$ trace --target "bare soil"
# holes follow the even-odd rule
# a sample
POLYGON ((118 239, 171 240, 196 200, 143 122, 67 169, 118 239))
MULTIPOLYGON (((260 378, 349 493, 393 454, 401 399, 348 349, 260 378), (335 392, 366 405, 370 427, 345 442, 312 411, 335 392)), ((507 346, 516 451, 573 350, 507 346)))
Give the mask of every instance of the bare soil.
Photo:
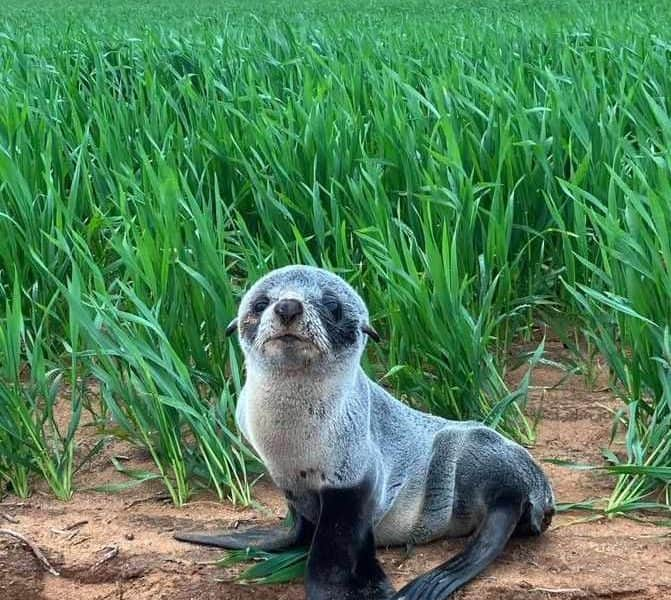
MULTIPOLYGON (((278 586, 249 586, 228 581, 240 568, 222 569, 211 563, 222 555, 221 551, 180 543, 171 538, 177 528, 224 528, 254 522, 270 522, 284 515, 283 497, 268 483, 257 484, 255 495, 262 507, 258 510, 236 508, 204 494, 180 509, 161 499, 161 487, 148 484, 117 494, 104 494, 83 490, 104 483, 124 480, 109 463, 112 455, 127 455, 129 467, 151 467, 142 451, 118 441, 94 460, 78 477, 78 491, 69 503, 58 502, 46 491, 38 490, 27 502, 8 496, 0 504, 0 528, 15 530, 37 544, 60 575, 50 575, 23 542, 0 534, 0 600, 210 600, 299 600, 305 597, 300 583, 278 586)), ((555 600, 578 599, 659 600, 671 597, 671 530, 626 518, 594 520, 594 513, 570 511, 558 514, 548 532, 537 539, 513 539, 503 556, 484 574, 453 596, 462 600, 555 600)), ((540 368, 535 370, 530 410, 541 414, 538 442, 532 450, 537 459, 555 458, 594 463, 600 462, 600 449, 608 444, 611 426, 610 410, 619 405, 610 392, 596 384, 597 391, 586 388, 582 379, 570 377, 558 369, 540 368)), ((379 553, 386 569, 397 588, 447 558, 462 546, 463 540, 447 540, 416 548, 408 556, 403 549, 387 549, 379 553)), ((608 496, 613 484, 609 476, 545 464, 560 502, 575 502, 608 496)), ((82 445, 94 443, 84 438, 82 445)))

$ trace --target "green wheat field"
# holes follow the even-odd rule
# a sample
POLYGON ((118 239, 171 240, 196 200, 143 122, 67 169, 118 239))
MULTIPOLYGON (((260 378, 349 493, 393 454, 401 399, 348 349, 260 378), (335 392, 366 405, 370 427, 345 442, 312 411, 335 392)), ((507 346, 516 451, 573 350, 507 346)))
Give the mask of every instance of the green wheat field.
POLYGON ((611 388, 622 406, 613 417, 613 444, 597 467, 612 473, 612 495, 599 505, 608 514, 671 509, 671 13, 667 0, 344 0, 340 2, 232 0, 118 2, 5 0, 0 11, 0 492, 26 497, 40 479, 63 501, 73 497, 75 473, 114 437, 146 447, 155 469, 127 472, 129 484, 157 478, 178 506, 203 486, 235 504, 249 504, 260 468, 236 432, 232 411, 244 375, 239 347, 223 333, 246 286, 272 268, 294 262, 326 266, 350 281, 365 297, 384 342, 368 350, 365 369, 409 404, 453 419, 479 418, 526 444, 534 444, 535 423, 525 410, 529 375, 515 388, 506 383, 511 369, 545 363, 544 338, 561 339, 572 359, 563 367, 593 379, 596 357, 608 364, 611 388), (100 442, 85 456, 78 448, 77 431, 85 423, 97 427, 100 442))

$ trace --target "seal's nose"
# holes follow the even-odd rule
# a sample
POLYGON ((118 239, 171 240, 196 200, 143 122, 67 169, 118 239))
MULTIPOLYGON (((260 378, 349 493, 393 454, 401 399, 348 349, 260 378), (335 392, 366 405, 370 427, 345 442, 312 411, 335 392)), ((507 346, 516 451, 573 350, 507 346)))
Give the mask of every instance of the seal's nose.
POLYGON ((295 318, 303 313, 303 306, 300 301, 293 299, 284 299, 276 303, 274 307, 274 311, 279 317, 282 324, 289 325, 295 318))

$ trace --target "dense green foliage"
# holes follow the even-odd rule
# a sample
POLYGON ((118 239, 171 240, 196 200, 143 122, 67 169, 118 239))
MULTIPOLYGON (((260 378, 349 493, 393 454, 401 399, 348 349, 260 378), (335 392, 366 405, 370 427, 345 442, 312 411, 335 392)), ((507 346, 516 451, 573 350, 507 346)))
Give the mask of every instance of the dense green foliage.
POLYGON ((232 407, 242 376, 238 351, 223 333, 243 288, 270 268, 293 262, 320 264, 338 271, 361 291, 386 342, 368 353, 368 368, 410 403, 449 417, 483 419, 523 441, 534 437, 521 412, 527 381, 510 391, 503 376, 513 343, 547 322, 557 331, 580 331, 608 361, 624 407, 616 422, 626 430, 627 453, 606 456, 619 481, 607 509, 613 512, 667 502, 671 475, 671 146, 671 24, 664 1, 533 2, 348 1, 327 9, 322 2, 197 2, 180 9, 167 2, 99 4, 60 0, 44 10, 39 3, 11 1, 0 21, 0 434, 0 473, 18 493, 28 494, 30 472, 42 474, 60 497, 69 498, 76 465, 74 435, 83 410, 91 411, 102 430, 146 446, 175 503, 185 502, 194 484, 204 483, 236 501, 249 502, 248 456, 232 425, 232 407), (65 427, 53 415, 59 401, 72 404, 65 427), (100 394, 89 398, 85 382, 96 379, 100 394), (68 378, 67 396, 57 394, 64 373, 68 378))

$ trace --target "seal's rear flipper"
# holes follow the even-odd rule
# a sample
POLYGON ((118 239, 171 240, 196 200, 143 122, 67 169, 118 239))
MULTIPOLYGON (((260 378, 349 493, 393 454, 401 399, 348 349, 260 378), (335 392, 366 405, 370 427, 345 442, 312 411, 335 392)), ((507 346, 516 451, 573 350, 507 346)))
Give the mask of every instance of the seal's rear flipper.
POLYGON ((174 534, 174 538, 181 541, 204 545, 220 547, 228 549, 252 549, 266 551, 278 551, 296 547, 309 545, 314 531, 314 526, 303 518, 295 515, 292 510, 293 523, 291 527, 280 525, 273 527, 258 527, 241 530, 180 532, 174 534))
POLYGON ((408 584, 395 595, 391 600, 445 600, 452 593, 484 570, 501 553, 516 527, 522 513, 521 501, 500 501, 490 509, 481 527, 476 535, 467 545, 463 552, 408 584))

